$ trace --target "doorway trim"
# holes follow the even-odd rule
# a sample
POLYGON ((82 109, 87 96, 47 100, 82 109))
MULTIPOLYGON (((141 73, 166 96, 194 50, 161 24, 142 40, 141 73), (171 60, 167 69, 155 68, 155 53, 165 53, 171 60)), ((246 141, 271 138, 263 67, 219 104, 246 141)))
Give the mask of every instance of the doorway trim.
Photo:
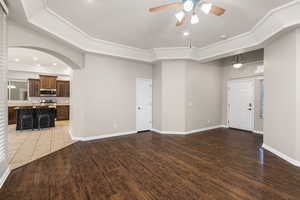
POLYGON ((253 86, 252 97, 252 99, 251 99, 253 107, 251 115, 251 130, 246 130, 249 131, 254 132, 255 128, 255 95, 255 80, 258 78, 241 78, 239 79, 232 79, 227 81, 226 96, 227 94, 227 103, 226 107, 227 115, 227 119, 226 123, 228 128, 231 128, 229 124, 229 118, 230 114, 229 109, 229 87, 232 82, 240 82, 247 81, 252 82, 253 86))

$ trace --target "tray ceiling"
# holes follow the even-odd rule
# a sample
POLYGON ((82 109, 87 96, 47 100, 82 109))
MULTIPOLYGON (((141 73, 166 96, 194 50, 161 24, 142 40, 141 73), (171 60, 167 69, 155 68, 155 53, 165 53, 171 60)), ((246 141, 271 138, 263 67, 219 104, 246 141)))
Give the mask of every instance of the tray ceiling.
POLYGON ((47 7, 84 32, 95 38, 125 45, 146 49, 168 47, 181 47, 188 46, 190 41, 193 46, 202 47, 215 43, 222 40, 221 36, 225 35, 229 38, 249 31, 271 10, 292 1, 290 0, 245 0, 241 1, 231 0, 212 0, 210 1, 225 8, 226 12, 224 16, 218 17, 210 15, 206 15, 201 12, 197 12, 201 23, 192 26, 188 23, 182 27, 175 27, 176 20, 174 15, 178 9, 172 9, 156 13, 149 13, 148 8, 176 1, 172 0, 167 1, 165 0, 133 0, 127 1, 113 0, 109 1, 89 0, 47 0, 47 7), (191 34, 187 38, 182 35, 186 30, 191 34))

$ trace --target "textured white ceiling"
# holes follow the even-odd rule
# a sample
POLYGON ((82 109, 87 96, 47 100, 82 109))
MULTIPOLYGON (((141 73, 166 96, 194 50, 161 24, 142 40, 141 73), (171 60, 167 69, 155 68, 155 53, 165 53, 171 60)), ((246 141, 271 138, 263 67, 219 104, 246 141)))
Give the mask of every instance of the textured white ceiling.
POLYGON ((36 50, 24 48, 8 48, 8 60, 9 66, 19 66, 26 67, 26 66, 31 69, 33 69, 33 67, 38 68, 48 68, 52 70, 53 71, 57 71, 58 74, 63 73, 67 73, 67 74, 71 71, 70 67, 60 60, 51 55, 36 50), (35 56, 39 60, 33 60, 35 56), (16 59, 20 60, 17 63, 16 59), (53 63, 56 63, 56 66, 53 65, 53 63))
POLYGON ((158 6, 166 3, 177 2, 173 0, 132 0, 128 1, 114 0, 107 1, 101 0, 48 0, 48 7, 53 11, 83 31, 96 38, 113 42, 145 49, 154 48, 187 46, 190 40, 194 46, 201 47, 217 42, 221 40, 221 35, 225 35, 231 37, 247 32, 265 16, 270 10, 292 1, 292 0, 218 0, 213 0, 209 1, 226 9, 227 11, 223 17, 202 14, 199 10, 198 15, 200 19, 200 24, 192 25, 188 24, 179 28, 175 26, 176 19, 174 15, 178 9, 172 9, 156 13, 149 13, 147 8, 158 6), (191 36, 185 37, 181 34, 185 31, 189 31, 191 36))

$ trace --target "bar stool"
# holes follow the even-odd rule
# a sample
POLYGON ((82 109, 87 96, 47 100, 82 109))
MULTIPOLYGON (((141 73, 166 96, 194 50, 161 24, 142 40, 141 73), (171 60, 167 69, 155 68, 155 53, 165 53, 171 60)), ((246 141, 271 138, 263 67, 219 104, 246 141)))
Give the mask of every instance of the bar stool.
POLYGON ((34 129, 34 122, 33 109, 31 108, 20 108, 19 114, 20 118, 19 117, 20 122, 19 120, 20 126, 20 130, 24 130, 24 128, 29 129, 35 130, 34 129))
POLYGON ((48 108, 37 108, 37 126, 40 131, 41 125, 42 127, 43 128, 49 128, 50 126, 51 121, 50 116, 50 109, 48 108))

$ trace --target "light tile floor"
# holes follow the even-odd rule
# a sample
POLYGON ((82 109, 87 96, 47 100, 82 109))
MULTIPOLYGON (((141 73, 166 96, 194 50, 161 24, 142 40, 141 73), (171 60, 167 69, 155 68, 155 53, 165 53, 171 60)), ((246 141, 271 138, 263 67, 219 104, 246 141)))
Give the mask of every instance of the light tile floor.
POLYGON ((69 127, 69 121, 58 121, 55 128, 44 129, 39 131, 37 130, 33 131, 29 130, 23 131, 16 131, 15 125, 8 126, 8 143, 9 163, 10 169, 14 169, 21 166, 26 164, 32 161, 40 158, 53 152, 63 148, 75 142, 71 138, 68 131, 69 127))

